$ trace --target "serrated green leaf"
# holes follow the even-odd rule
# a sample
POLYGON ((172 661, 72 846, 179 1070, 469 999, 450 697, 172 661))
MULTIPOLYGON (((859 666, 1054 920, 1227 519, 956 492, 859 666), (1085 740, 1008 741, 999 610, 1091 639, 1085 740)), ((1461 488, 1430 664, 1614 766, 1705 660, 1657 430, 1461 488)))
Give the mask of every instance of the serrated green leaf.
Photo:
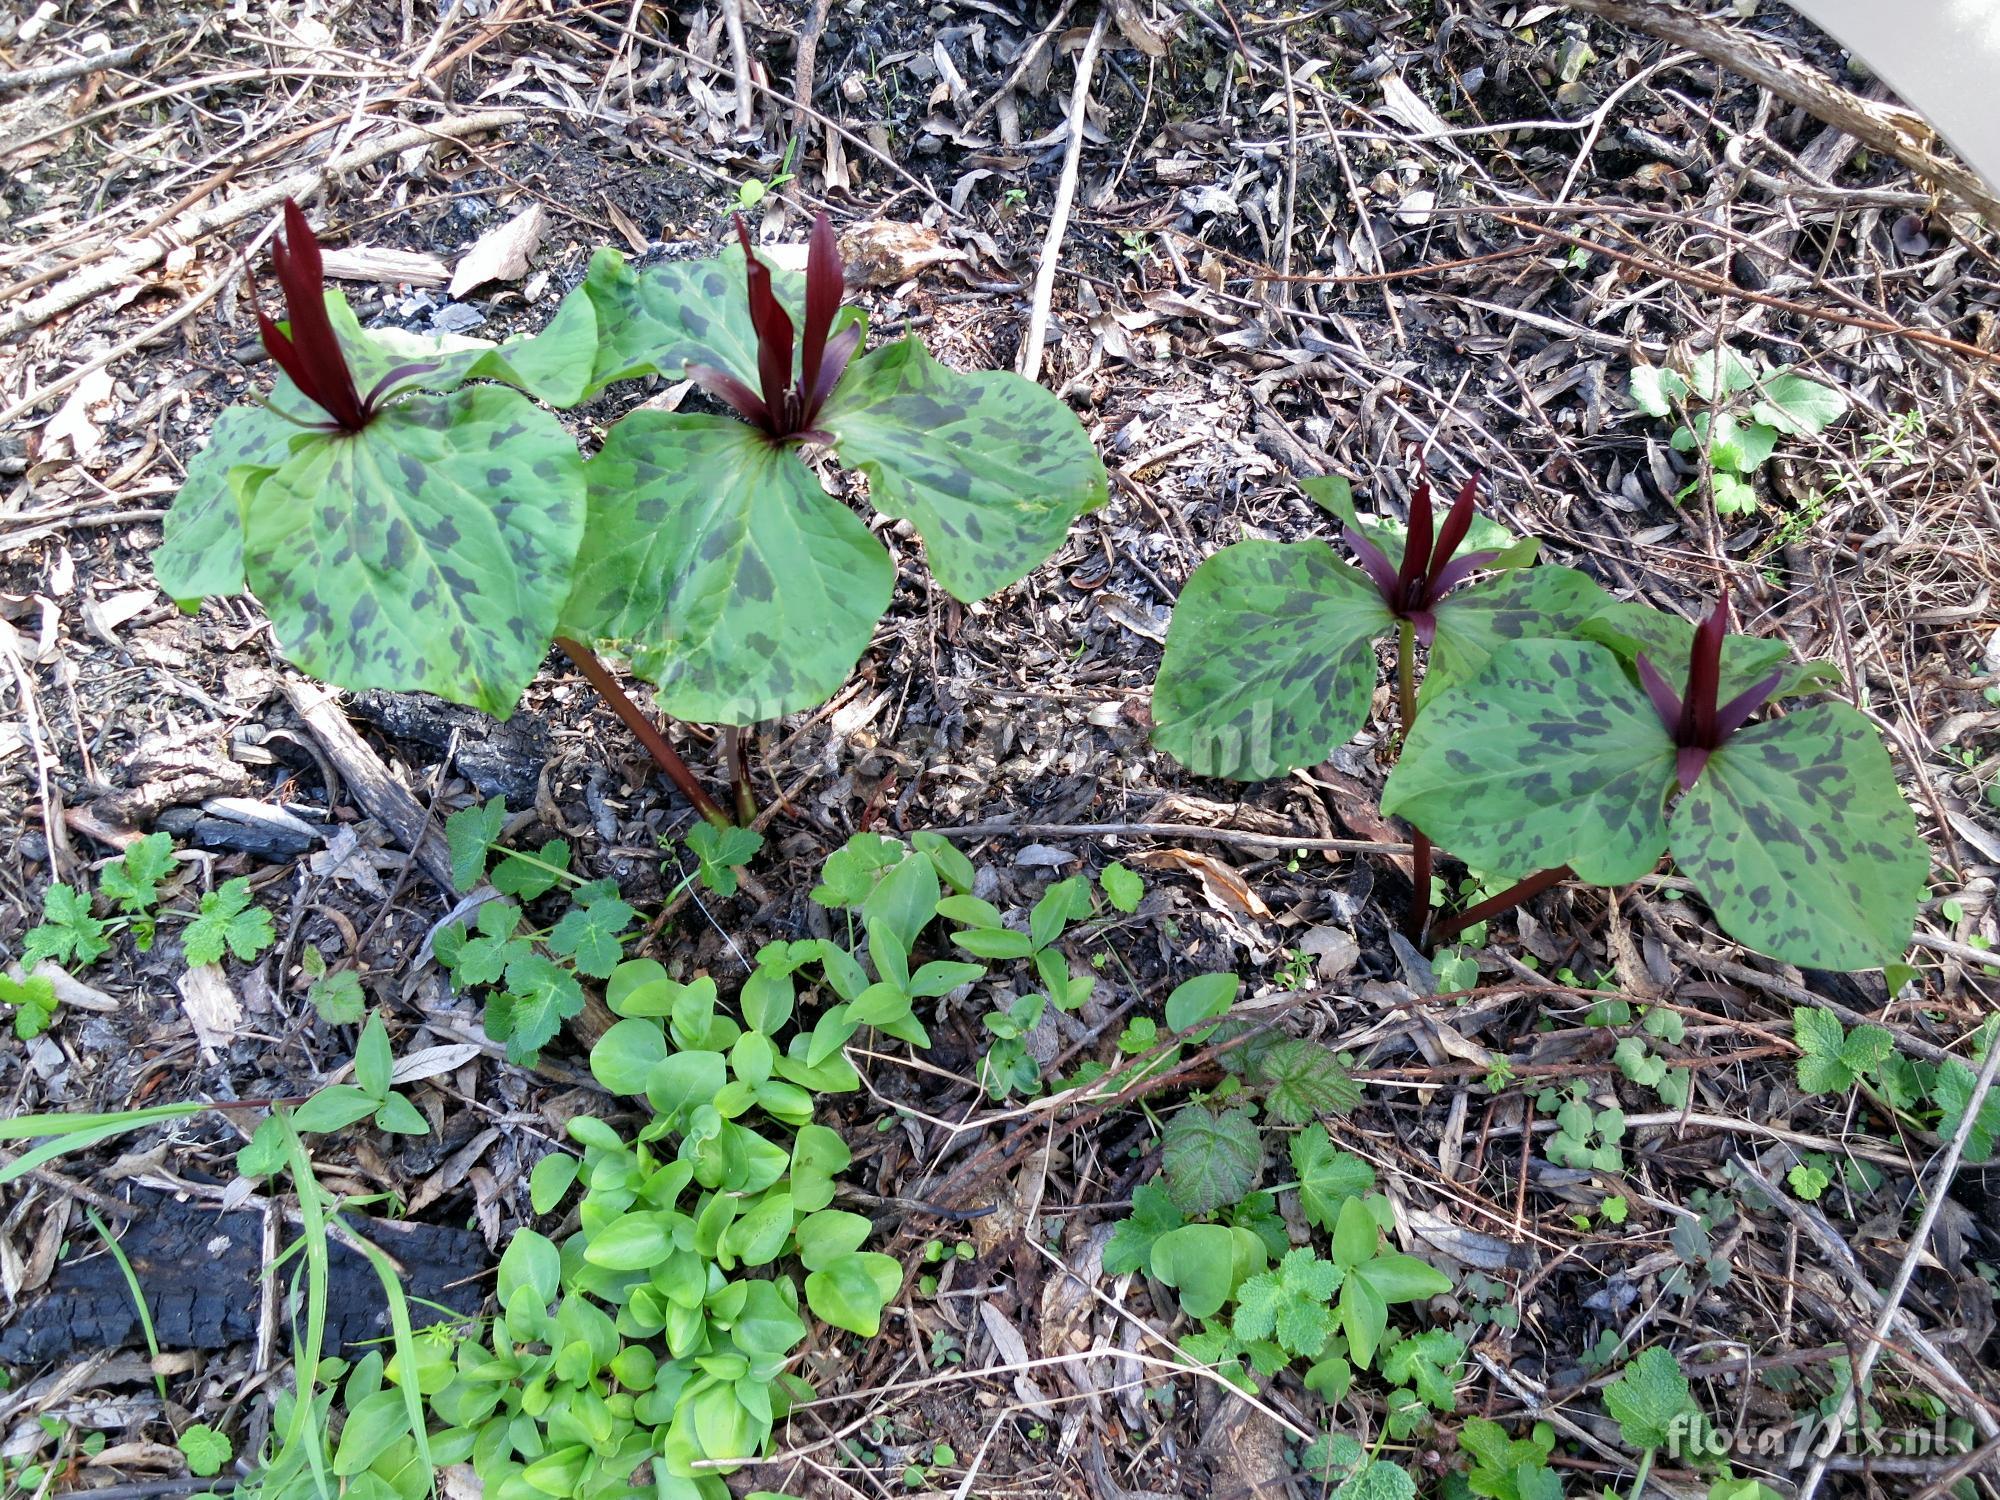
POLYGON ((1688 394, 1687 381, 1675 371, 1661 367, 1635 366, 1629 375, 1629 393, 1635 405, 1648 415, 1658 418, 1667 418, 1673 414, 1674 404, 1688 394))
POLYGON ((503 832, 507 814, 504 801, 497 797, 483 804, 475 803, 447 816, 445 830, 454 887, 461 892, 468 892, 484 880, 490 851, 503 832))
POLYGON ((530 951, 511 958, 506 971, 507 990, 489 1000, 484 1020, 490 1036, 506 1042, 510 1060, 525 1064, 559 1032, 562 1022, 581 1012, 585 996, 572 973, 542 955, 530 951))
POLYGON ((1395 623, 1375 589, 1360 573, 1339 562, 1326 543, 1246 541, 1221 549, 1194 571, 1177 601, 1152 699, 1153 742, 1197 774, 1259 781, 1320 761, 1337 745, 1351 738, 1366 719, 1377 672, 1372 640, 1395 623))
POLYGON ((1655 712, 1607 648, 1583 642, 1523 641, 1500 647, 1480 671, 1438 696, 1420 717, 1384 790, 1382 811, 1401 815, 1475 868, 1512 879, 1567 864, 1589 883, 1619 885, 1652 869, 1668 841, 1664 801, 1674 777, 1675 751, 1655 712))
POLYGON ((1342 1281, 1341 1268, 1318 1258, 1308 1247, 1289 1250, 1275 1269, 1249 1278, 1239 1287, 1232 1328, 1237 1338, 1246 1341, 1274 1338, 1290 1355, 1303 1358, 1316 1358, 1333 1331, 1332 1300, 1342 1281))
POLYGON ((176 868, 171 836, 164 832, 157 832, 136 841, 126 849, 120 859, 105 867, 99 879, 99 892, 115 902, 122 911, 133 915, 150 911, 158 902, 157 888, 176 868))
POLYGON ((1363 1158, 1335 1146, 1325 1127, 1310 1127, 1293 1135, 1290 1150, 1291 1165, 1299 1183, 1300 1206, 1308 1222, 1324 1230, 1331 1230, 1337 1222, 1344 1202, 1370 1192, 1375 1184, 1375 1171, 1363 1158))
POLYGON ((1844 704, 1822 703, 1741 730, 1711 755, 1701 777, 1676 805, 1669 825, 1673 856, 1731 936, 1776 958, 1799 965, 1841 970, 1876 967, 1901 957, 1908 946, 1930 862, 1880 737, 1858 712, 1844 704))
POLYGON ((1199 1106, 1190 1106, 1177 1113, 1165 1131, 1162 1144, 1162 1163, 1166 1188, 1178 1208, 1190 1218, 1206 1214, 1238 1201, 1254 1187, 1262 1164, 1262 1141, 1254 1120, 1243 1110, 1230 1110, 1217 1115, 1199 1106))
POLYGON ((550 932, 547 941, 552 952, 572 957, 578 972, 597 978, 609 977, 623 956, 620 936, 630 925, 636 914, 634 907, 614 896, 569 909, 550 932))
POLYGON ((956 372, 938 363, 913 336, 873 351, 850 366, 821 415, 842 464, 867 476, 870 503, 880 514, 909 520, 924 540, 929 569, 947 591, 963 602, 986 598, 1016 582, 1061 546, 1076 518, 1103 505, 1109 495, 1105 470, 1075 413, 1041 385, 1008 371, 956 372))
POLYGON ((195 1423, 184 1429, 175 1442, 186 1461, 190 1473, 198 1477, 207 1478, 217 1476, 233 1455, 233 1447, 227 1435, 204 1423, 195 1423))
POLYGON ((88 966, 109 949, 105 921, 92 917, 89 896, 58 881, 45 888, 43 895, 43 922, 27 932, 23 941, 22 966, 31 971, 45 958, 70 966, 88 966))
POLYGON ((425 690, 505 717, 547 653, 585 523, 583 469, 573 440, 556 419, 519 394, 495 385, 394 402, 359 433, 312 437, 244 493, 244 565, 250 588, 264 604, 287 657, 323 680, 354 689, 425 690))
POLYGON ((1163 1186, 1150 1182, 1135 1188, 1131 1215, 1117 1223, 1102 1252, 1102 1266, 1107 1275, 1121 1275, 1144 1268, 1149 1262, 1153 1245, 1162 1235, 1183 1225, 1184 1218, 1163 1186))
POLYGON ((343 969, 328 974, 312 983, 308 989, 308 1001, 323 1021, 331 1025, 348 1025, 360 1022, 366 1011, 366 997, 359 974, 351 969, 343 969))
POLYGON ((1792 372, 1780 372, 1761 383, 1758 400, 1751 410, 1753 420, 1770 425, 1784 435, 1798 437, 1815 435, 1840 417, 1847 409, 1847 399, 1836 389, 1792 372))
POLYGON ((1257 1056, 1254 1066, 1257 1081, 1267 1089, 1263 1102, 1273 1118, 1290 1123, 1302 1123, 1323 1114, 1347 1114, 1359 1105, 1363 1090, 1339 1056, 1321 1044, 1301 1038, 1287 1038, 1271 1044, 1257 1056))
POLYGON ((1141 877, 1121 863, 1114 862, 1103 869, 1099 876, 1099 882, 1107 900, 1118 911, 1129 914, 1137 911, 1144 894, 1144 883, 1141 877))
POLYGON ((1691 1388, 1674 1357, 1663 1348, 1655 1347, 1643 1351, 1602 1393, 1606 1410, 1619 1424, 1622 1439, 1633 1449, 1642 1451, 1663 1448, 1674 1434, 1675 1419, 1685 1413, 1696 1413, 1691 1388))
POLYGON ((640 411, 617 423, 588 467, 589 519, 561 629, 567 636, 617 642, 637 673, 658 685, 664 711, 694 721, 746 724, 812 707, 831 695, 853 670, 891 596, 894 567, 855 513, 826 494, 799 456, 732 418, 640 411))
POLYGON ((1356 1472, 1333 1492, 1330 1500, 1412 1500, 1416 1493, 1415 1481, 1404 1468, 1387 1460, 1368 1457, 1356 1472))
POLYGON ((183 932, 183 951, 190 965, 216 964, 227 951, 244 963, 253 960, 276 940, 273 920, 269 913, 251 904, 250 881, 243 876, 229 880, 216 891, 203 894, 197 915, 183 932))

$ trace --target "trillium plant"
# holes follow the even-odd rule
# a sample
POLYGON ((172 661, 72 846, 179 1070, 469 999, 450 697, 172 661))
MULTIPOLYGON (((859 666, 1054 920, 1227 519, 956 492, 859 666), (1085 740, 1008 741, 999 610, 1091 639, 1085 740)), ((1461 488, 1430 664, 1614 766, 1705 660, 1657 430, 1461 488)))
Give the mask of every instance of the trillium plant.
POLYGON ((891 596, 896 564, 861 516, 823 488, 803 449, 821 445, 865 480, 873 510, 914 526, 936 579, 959 600, 982 599, 1016 582, 1060 545, 1074 519, 1106 498, 1105 472, 1075 415, 1050 392, 1012 373, 948 371, 911 336, 863 354, 864 319, 842 303, 843 273, 831 223, 816 220, 803 278, 763 264, 739 221, 739 253, 635 269, 607 248, 540 334, 499 345, 362 328, 339 294, 323 288, 319 246, 293 204, 273 254, 289 317, 284 327, 259 314, 267 349, 284 374, 265 401, 225 411, 174 503, 154 566, 162 586, 183 604, 247 589, 263 601, 282 649, 299 666, 338 687, 428 691, 505 716, 558 642, 712 822, 726 819, 595 654, 610 646, 657 688, 661 709, 679 717, 738 727, 811 707, 832 696, 855 666, 891 596), (640 409, 614 423, 588 462, 550 412, 645 375, 690 380, 737 415, 640 409))
POLYGON ((1477 515, 1478 482, 1468 480, 1440 526, 1425 483, 1414 486, 1407 528, 1360 519, 1345 481, 1322 478, 1303 487, 1337 516, 1360 571, 1343 566, 1324 543, 1247 541, 1223 549, 1194 572, 1177 605, 1154 698, 1155 740, 1198 773, 1259 780, 1318 762, 1366 722, 1376 678, 1375 640, 1394 632, 1403 743, 1381 807, 1412 825, 1414 888, 1407 930, 1441 941, 1566 879, 1616 886, 1650 874, 1667 851, 1731 936, 1791 963, 1843 970, 1897 960, 1909 941, 1929 862, 1879 736, 1848 704, 1824 700, 1752 721, 1776 703, 1839 685, 1826 665, 1793 663, 1782 643, 1729 634, 1726 601, 1698 626, 1640 605, 1617 603, 1580 572, 1525 565, 1534 550, 1477 515), (1428 923, 1433 839, 1482 874, 1515 885, 1434 927, 1428 923), (1421 693, 1416 684, 1419 647, 1429 648, 1421 693))
POLYGON ((1694 631, 1625 605, 1585 630, 1600 640, 1528 640, 1497 650, 1480 671, 1437 697, 1412 733, 1384 792, 1383 810, 1403 815, 1483 872, 1545 884, 1568 872, 1591 884, 1620 885, 1650 873, 1667 850, 1727 932, 1746 944, 1791 963, 1831 969, 1869 968, 1897 960, 1908 944, 1929 861, 1878 734, 1861 714, 1843 702, 1819 702, 1751 724, 1750 719, 1775 698, 1819 686, 1817 673, 1786 665, 1774 643, 1727 636, 1726 601, 1694 631))

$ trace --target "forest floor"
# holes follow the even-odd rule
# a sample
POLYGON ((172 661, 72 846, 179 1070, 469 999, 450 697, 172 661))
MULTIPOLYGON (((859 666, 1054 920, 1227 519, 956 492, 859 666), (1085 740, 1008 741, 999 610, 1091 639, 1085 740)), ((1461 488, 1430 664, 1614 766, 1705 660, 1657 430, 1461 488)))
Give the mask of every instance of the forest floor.
MULTIPOLYGON (((1462 0, 1272 11, 1177 0, 817 0, 132 5, 46 0, 0 19, 0 518, 0 955, 16 958, 53 882, 86 885, 139 836, 164 829, 182 852, 168 906, 245 876, 277 942, 195 984, 175 922, 67 973, 53 1026, 0 1050, 8 1115, 297 1096, 327 1080, 356 1045, 310 998, 323 973, 351 971, 386 1024, 428 1136, 326 1136, 316 1165, 368 1214, 446 1227, 477 1277, 531 1212, 528 1171, 572 1116, 611 1109, 583 1067, 590 1017, 524 1069, 488 1038, 428 941, 459 899, 435 858, 444 817, 504 796, 512 845, 566 838, 579 874, 613 878, 646 925, 626 950, 734 993, 758 944, 826 930, 810 889, 850 835, 944 832, 981 868, 978 894, 1018 916, 1056 879, 1122 861, 1146 881, 1136 911, 1104 908, 1064 942, 1094 997, 1028 1039, 1045 1083, 1102 1061, 1190 975, 1239 974, 1246 1014, 1345 1055, 1361 1100, 1325 1123, 1388 1198, 1394 1243, 1454 1280, 1412 1327, 1449 1329, 1464 1347, 1448 1398, 1412 1416, 1368 1373, 1336 1402, 1283 1369, 1250 1396, 1172 1367, 1190 1325, 1156 1279, 1102 1271, 1107 1236, 1158 1167, 1162 1117, 1226 1075, 1211 1061, 1111 1110, 1039 1086, 996 1101, 975 1081, 1012 990, 977 990, 928 1016, 931 1048, 857 1055, 868 1089, 820 1102, 855 1154, 847 1180, 908 1275, 875 1340, 816 1328, 803 1360, 819 1398, 782 1425, 754 1487, 800 1495, 1309 1495, 1329 1487, 1300 1466, 1304 1439, 1348 1433, 1433 1493, 1453 1493, 1466 1421, 1549 1422, 1566 1493, 1711 1494, 1714 1466, 1636 1445, 1602 1395, 1642 1349, 1669 1350, 1745 1476, 1843 1494, 1998 1493, 2000 1202, 1989 1121, 1800 1086, 1796 1008, 1884 1026, 1903 1057, 1981 1069, 2000 840, 1995 236, 1893 160, 1698 55, 1555 5, 1462 0), (498 338, 539 327, 605 244, 635 261, 721 251, 742 205, 766 245, 799 245, 817 208, 834 217, 873 339, 910 330, 957 370, 1016 368, 1044 256, 1057 258, 1040 379, 1073 407, 1110 469, 1111 495, 1049 563, 996 599, 961 606, 928 581, 913 533, 876 520, 901 565, 895 602, 850 683, 825 707, 761 727, 748 744, 767 845, 734 895, 689 889, 688 807, 561 656, 508 721, 389 693, 319 701, 246 596, 182 615, 151 579, 163 512, 220 411, 269 385, 249 286, 287 191, 305 204, 363 324, 498 338), (1399 833, 1375 812, 1392 745, 1373 731, 1312 770, 1246 786, 1194 778, 1148 744, 1148 700, 1176 593, 1204 557, 1241 538, 1333 537, 1297 479, 1338 473, 1385 511, 1406 503, 1415 448, 1441 477, 1485 472, 1501 519, 1621 596, 1693 617, 1726 587, 1743 629, 1829 662, 1888 744, 1934 861, 1907 974, 1802 972, 1738 946, 1667 876, 1615 891, 1562 885, 1435 965, 1394 934, 1411 890, 1399 833), (1718 344, 1840 391, 1845 413, 1728 488, 1627 397, 1633 368, 1677 364, 1718 344), (1847 1411, 1857 1365, 1885 1431, 1948 1434, 1944 1453, 1837 1446, 1818 1473, 1797 1440, 1847 1411), (1589 1169, 1550 1160, 1556 1102, 1623 1115, 1589 1169), (535 207, 541 222, 505 276, 449 295, 460 258, 535 207), (1049 234, 1074 135, 1074 206, 1049 234), (753 83, 739 95, 732 16, 753 83)), ((201 1492, 176 1436, 201 1422, 253 1456, 289 1355, 249 1265, 238 1310, 149 1365, 137 1326, 42 1301, 105 1251, 85 1218, 238 1209, 236 1111, 133 1132, 10 1180, 0 1201, 0 1287, 18 1364, 0 1400, 0 1462, 14 1491, 201 1492)), ((1787 10, 1767 5, 1716 30, 1761 38, 1862 99, 1882 91, 1787 10)), ((680 394, 659 383, 567 414, 586 449, 627 405, 680 394)), ((720 774, 715 736, 675 726, 698 771, 720 774)), ((158 1254, 203 1266, 176 1228, 158 1254)), ((1311 1234, 1285 1190, 1280 1234, 1311 1234)))

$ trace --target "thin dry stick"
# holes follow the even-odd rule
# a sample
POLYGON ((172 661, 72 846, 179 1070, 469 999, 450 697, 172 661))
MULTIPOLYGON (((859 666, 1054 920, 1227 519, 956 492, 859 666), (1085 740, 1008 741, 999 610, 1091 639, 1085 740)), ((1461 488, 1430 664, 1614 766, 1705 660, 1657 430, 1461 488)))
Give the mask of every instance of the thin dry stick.
POLYGON ((1028 380, 1039 380, 1055 275, 1074 197, 1083 142, 1086 110, 1097 58, 1109 18, 1109 8, 1101 9, 1076 65, 1076 77, 1069 109, 1069 139, 1033 292, 1029 324, 1018 369, 1028 380))
POLYGON ((1189 838, 1264 849, 1391 854, 1412 853, 1412 844, 1352 839, 1324 838, 1286 832, 1272 834, 1197 825, 1140 822, 1088 824, 1020 823, 998 820, 982 823, 938 828, 932 831, 949 836, 971 838, 1010 836, 1038 837, 1104 837, 1189 838))
POLYGON ((162 36, 151 38, 110 51, 91 54, 57 63, 0 74, 0 93, 28 89, 65 81, 92 73, 122 66, 166 38, 162 36))
MULTIPOLYGON (((527 119, 526 111, 509 109, 486 111, 411 127, 356 147, 351 151, 168 224, 95 271, 70 278, 0 323, 0 342, 7 341, 53 317, 113 291, 163 259, 171 248, 194 242, 242 220, 275 208, 288 197, 303 199, 317 190, 327 177, 341 175, 430 142, 501 129, 527 119)), ((70 376, 37 393, 37 401, 62 391, 78 376, 70 376)), ((19 405, 0 419, 0 427, 14 420, 22 410, 19 405)), ((344 122, 328 121, 325 128, 334 129, 344 122)))
MULTIPOLYGON (((1963 1152, 2000 1065, 2000 1046, 1991 1046, 1958 1126, 1934 1175, 1925 1208, 1910 1238, 1908 1248, 1884 1297, 1882 1306, 1849 1382, 1844 1386, 1836 1409, 1828 1423, 1828 1440, 1822 1442, 1798 1494, 1798 1500, 1813 1500, 1837 1441, 1855 1407, 1858 1391, 1866 1389, 1869 1375, 1882 1350, 1888 1331, 1895 1319, 1959 1167, 1963 1152)), ((2000 1435, 2000 1426, 1977 1404, 1971 1412, 1984 1440, 2000 1435)))
MULTIPOLYGON (((748 131, 754 119, 754 96, 749 80, 753 78, 743 17, 742 0, 723 0, 723 13, 736 79, 735 124, 738 131, 748 131)), ((634 34, 641 0, 634 0, 627 27, 628 36, 634 34)))

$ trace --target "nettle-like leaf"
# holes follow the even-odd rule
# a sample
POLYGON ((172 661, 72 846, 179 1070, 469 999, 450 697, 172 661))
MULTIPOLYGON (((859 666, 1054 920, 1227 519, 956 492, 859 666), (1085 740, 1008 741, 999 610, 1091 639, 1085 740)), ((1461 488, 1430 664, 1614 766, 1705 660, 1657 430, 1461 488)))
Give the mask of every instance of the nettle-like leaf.
POLYGON ((1263 1144, 1254 1120, 1243 1110, 1227 1110, 1218 1115, 1192 1104, 1175 1115, 1165 1131, 1162 1146, 1162 1163, 1166 1188, 1174 1204, 1187 1216, 1201 1216, 1238 1201, 1254 1187, 1262 1168, 1263 1144))
POLYGON ((1473 671, 1504 641, 1572 631, 1608 602, 1598 586, 1581 573, 1557 567, 1522 569, 1534 550, 1476 512, 1478 479, 1467 480, 1441 525, 1436 522, 1427 480, 1416 486, 1407 528, 1359 517, 1343 480, 1305 481, 1312 498, 1343 520, 1343 538, 1362 566, 1349 567, 1323 542, 1242 541, 1220 550, 1194 571, 1176 605, 1152 702, 1155 743, 1198 774, 1256 781, 1317 762, 1356 733, 1366 720, 1376 676, 1375 641, 1404 622, 1431 652, 1426 695, 1473 671), (1465 582, 1481 569, 1501 571, 1475 586, 1465 582))
POLYGON ((854 360, 863 328, 858 313, 840 308, 842 273, 831 227, 823 215, 815 225, 804 278, 765 267, 738 226, 743 253, 634 271, 612 250, 598 253, 585 284, 603 334, 592 387, 643 374, 686 375, 737 411, 743 423, 640 413, 622 423, 592 466, 590 536, 563 629, 619 645, 679 716, 744 724, 822 701, 852 668, 887 603, 894 571, 885 551, 850 510, 827 496, 795 450, 799 441, 828 442, 842 464, 866 476, 873 508, 917 527, 938 582, 961 600, 983 598, 1015 582, 1061 544, 1072 521, 1107 498, 1104 470, 1074 414, 1051 392, 1007 372, 957 373, 940 365, 911 337, 854 360))
POLYGON ((1929 862, 1881 741, 1864 718, 1845 703, 1819 703, 1745 728, 1745 721, 1785 684, 1787 671, 1777 667, 1724 701, 1726 612, 1720 607, 1695 634, 1684 695, 1675 693, 1643 650, 1629 670, 1610 649, 1589 642, 1525 641, 1498 650, 1479 673, 1439 697, 1419 721, 1384 792, 1383 811, 1400 813, 1477 868, 1511 878, 1567 864, 1585 882, 1617 885, 1645 875, 1668 847, 1731 936, 1790 963, 1838 969, 1872 967, 1895 959, 1907 945, 1929 862))
POLYGON ((472 379, 503 382, 551 403, 571 404, 583 394, 596 342, 596 315, 587 298, 572 295, 542 334, 507 346, 362 331, 341 295, 323 289, 318 245, 295 203, 286 204, 286 230, 272 251, 292 321, 285 329, 258 311, 265 346, 285 374, 265 403, 225 412, 169 513, 153 565, 161 587, 189 608, 204 595, 249 589, 261 598, 290 659, 327 681, 351 688, 423 689, 505 715, 545 654, 564 596, 584 517, 582 465, 562 425, 523 395, 498 385, 461 389, 472 379))

